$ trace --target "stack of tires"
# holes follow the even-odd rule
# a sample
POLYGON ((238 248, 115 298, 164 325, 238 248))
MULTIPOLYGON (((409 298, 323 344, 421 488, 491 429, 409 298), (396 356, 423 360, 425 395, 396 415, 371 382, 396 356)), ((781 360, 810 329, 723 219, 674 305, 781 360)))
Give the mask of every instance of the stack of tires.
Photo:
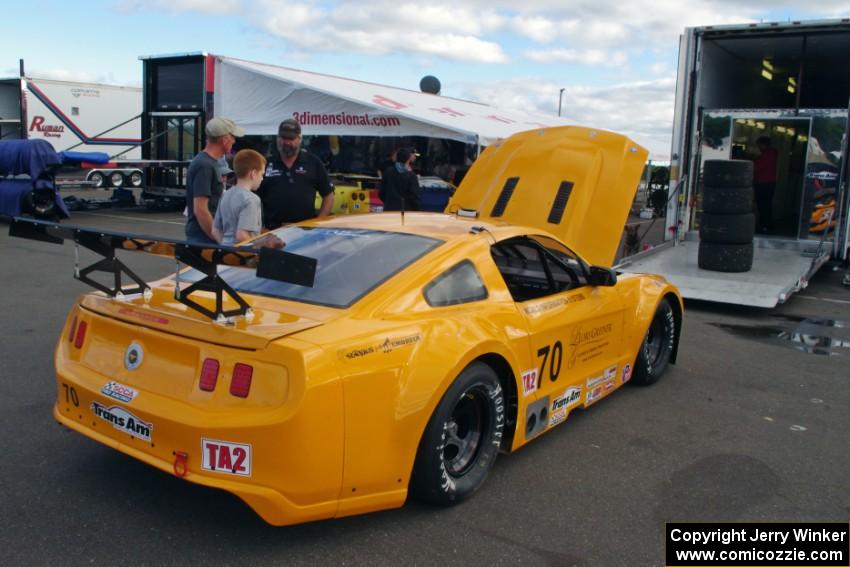
POLYGON ((753 165, 751 161, 743 160, 707 160, 704 164, 704 183, 698 264, 701 269, 725 272, 745 272, 751 270, 753 258, 753 243, 755 224, 755 216, 753 212, 753 165))

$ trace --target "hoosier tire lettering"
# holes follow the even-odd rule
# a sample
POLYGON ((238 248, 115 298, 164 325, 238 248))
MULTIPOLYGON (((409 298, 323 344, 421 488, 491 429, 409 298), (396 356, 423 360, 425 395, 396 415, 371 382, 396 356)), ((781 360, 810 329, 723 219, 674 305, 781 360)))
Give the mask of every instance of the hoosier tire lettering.
POLYGON ((416 498, 435 505, 452 505, 470 496, 482 485, 495 461, 503 439, 503 432, 507 418, 503 390, 497 376, 491 367, 481 362, 475 362, 466 368, 444 394, 429 422, 421 441, 410 485, 411 491, 416 498))
POLYGON ((639 350, 630 381, 638 385, 648 385, 658 380, 666 368, 674 349, 676 333, 676 320, 671 306, 668 299, 663 299, 658 306, 639 350))

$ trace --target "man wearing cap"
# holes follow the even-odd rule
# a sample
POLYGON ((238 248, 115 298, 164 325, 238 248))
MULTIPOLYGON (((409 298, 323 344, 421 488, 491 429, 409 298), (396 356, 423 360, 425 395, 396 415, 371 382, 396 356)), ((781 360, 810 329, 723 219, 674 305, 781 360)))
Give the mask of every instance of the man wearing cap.
POLYGON ((384 211, 419 210, 420 206, 420 188, 417 175, 411 168, 416 156, 414 149, 402 148, 396 151, 396 161, 393 166, 386 169, 382 178, 379 195, 384 204, 384 211))
POLYGON ((230 119, 216 117, 207 122, 205 129, 207 140, 203 151, 194 157, 188 168, 186 187, 187 219, 185 230, 187 240, 208 244, 216 244, 213 234, 213 218, 223 191, 223 187, 219 161, 231 150, 237 137, 242 137, 246 133, 230 119))
POLYGON ((331 213, 334 197, 333 188, 324 165, 318 157, 300 148, 301 140, 301 126, 295 119, 286 119, 280 123, 277 138, 278 154, 272 157, 267 166, 264 180, 257 193, 262 201, 264 225, 269 229, 274 229, 284 224, 297 222, 316 217, 315 196, 318 192, 323 197, 318 216, 326 216, 331 213))

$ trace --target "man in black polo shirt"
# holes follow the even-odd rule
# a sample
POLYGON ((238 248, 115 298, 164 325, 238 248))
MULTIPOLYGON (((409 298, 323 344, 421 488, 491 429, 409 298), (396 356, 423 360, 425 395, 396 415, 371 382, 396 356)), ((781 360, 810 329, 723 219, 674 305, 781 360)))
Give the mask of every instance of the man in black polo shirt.
POLYGON ((318 216, 328 216, 332 210, 334 194, 326 169, 318 157, 300 148, 301 140, 301 127, 295 119, 287 119, 280 123, 277 140, 278 155, 272 156, 267 166, 264 180, 257 193, 262 201, 264 226, 269 229, 274 229, 284 224, 293 223, 316 217, 315 204, 315 196, 317 192, 323 197, 318 216))

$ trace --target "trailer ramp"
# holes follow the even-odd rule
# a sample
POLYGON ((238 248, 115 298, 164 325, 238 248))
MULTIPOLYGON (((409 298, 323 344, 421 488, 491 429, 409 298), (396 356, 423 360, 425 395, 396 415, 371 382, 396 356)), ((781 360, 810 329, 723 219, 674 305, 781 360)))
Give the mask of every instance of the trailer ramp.
POLYGON ((699 241, 695 231, 688 234, 685 240, 674 246, 672 241, 649 251, 624 259, 615 269, 627 273, 649 273, 662 275, 678 287, 684 298, 756 307, 771 308, 786 301, 792 294, 806 287, 811 277, 830 258, 825 246, 819 248, 818 243, 785 239, 758 237, 754 239, 754 256, 752 270, 742 273, 726 273, 699 269, 697 260, 699 241))

